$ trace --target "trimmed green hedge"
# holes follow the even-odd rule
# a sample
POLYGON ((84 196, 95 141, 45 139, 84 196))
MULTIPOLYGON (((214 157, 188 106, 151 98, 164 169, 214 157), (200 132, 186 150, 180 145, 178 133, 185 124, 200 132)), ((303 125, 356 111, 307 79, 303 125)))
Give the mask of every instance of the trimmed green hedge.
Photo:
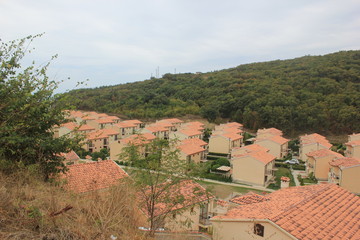
POLYGON ((305 165, 293 165, 292 168, 294 170, 305 170, 305 165))
POLYGON ((212 155, 221 156, 227 157, 229 155, 227 154, 221 153, 209 152, 208 155, 212 155))

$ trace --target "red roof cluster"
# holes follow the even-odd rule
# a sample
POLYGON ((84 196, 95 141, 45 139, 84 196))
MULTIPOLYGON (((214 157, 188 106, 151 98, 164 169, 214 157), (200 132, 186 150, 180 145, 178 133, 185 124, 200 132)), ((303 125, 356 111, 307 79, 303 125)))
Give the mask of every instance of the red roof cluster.
POLYGON ((263 202, 263 201, 267 201, 270 200, 266 197, 252 192, 250 192, 244 195, 238 196, 231 199, 228 201, 235 203, 239 205, 249 204, 263 202))
POLYGON ((276 157, 271 154, 268 153, 263 151, 259 151, 255 152, 251 152, 239 155, 236 155, 236 157, 232 159, 235 161, 236 160, 241 160, 241 158, 248 157, 250 157, 261 162, 265 164, 267 164, 275 160, 276 157))
POLYGON ((217 216, 213 218, 214 220, 229 219, 247 219, 251 220, 258 219, 268 219, 298 239, 315 240, 354 239, 360 239, 360 198, 344 189, 334 184, 319 184, 321 185, 301 186, 282 189, 267 195, 268 200, 256 203, 251 203, 238 206, 230 211, 224 216, 217 216))

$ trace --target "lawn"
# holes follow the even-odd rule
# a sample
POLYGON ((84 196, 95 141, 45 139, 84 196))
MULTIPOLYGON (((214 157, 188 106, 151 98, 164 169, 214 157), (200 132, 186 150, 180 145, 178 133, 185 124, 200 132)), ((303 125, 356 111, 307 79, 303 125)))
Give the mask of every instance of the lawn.
POLYGON ((276 170, 275 175, 275 180, 276 182, 269 185, 268 188, 273 189, 280 189, 281 181, 281 177, 284 176, 289 177, 290 179, 290 186, 295 186, 295 184, 293 176, 291 173, 290 169, 281 167, 280 167, 276 170))
POLYGON ((262 193, 264 192, 256 189, 247 188, 243 187, 232 186, 214 183, 212 183, 198 180, 197 182, 207 189, 217 197, 223 199, 227 198, 230 195, 235 192, 237 193, 244 194, 248 192, 262 193))

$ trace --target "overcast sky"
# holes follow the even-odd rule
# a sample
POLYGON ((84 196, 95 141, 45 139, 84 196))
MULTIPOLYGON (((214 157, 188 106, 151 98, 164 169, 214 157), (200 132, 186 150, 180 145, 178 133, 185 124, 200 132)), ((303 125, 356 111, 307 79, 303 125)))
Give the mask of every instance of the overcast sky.
POLYGON ((62 83, 58 91, 73 89, 78 81, 89 79, 86 87, 93 87, 145 80, 156 73, 155 69, 159 66, 160 74, 179 72, 204 72, 233 67, 247 63, 292 58, 308 55, 321 55, 342 50, 360 50, 360 0, 250 0, 120 0, 0 0, 0 38, 5 41, 45 32, 44 36, 36 40, 33 45, 37 50, 29 57, 39 63, 45 61, 55 54, 60 55, 53 63, 48 75, 57 80, 72 78, 62 83))

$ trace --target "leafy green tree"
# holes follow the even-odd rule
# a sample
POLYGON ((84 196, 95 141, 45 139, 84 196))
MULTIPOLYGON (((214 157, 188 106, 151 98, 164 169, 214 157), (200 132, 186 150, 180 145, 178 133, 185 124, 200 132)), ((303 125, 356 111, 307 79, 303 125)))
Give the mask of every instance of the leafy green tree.
POLYGON ((49 63, 36 68, 35 63, 27 67, 22 67, 21 62, 28 50, 29 45, 34 39, 41 35, 36 35, 6 43, 1 41, 0 52, 0 97, 1 101, 0 106, 0 156, 3 162, 2 166, 10 166, 14 168, 22 166, 36 165, 46 181, 51 174, 66 170, 60 153, 67 152, 78 147, 79 138, 70 139, 66 136, 58 138, 53 138, 53 127, 66 122, 66 112, 63 110, 69 108, 66 104, 66 99, 58 95, 54 95, 54 91, 58 86, 58 82, 49 79, 46 73, 49 63))
MULTIPOLYGON (((171 210, 177 206, 182 205, 185 201, 189 201, 180 192, 175 190, 179 184, 190 176, 190 168, 187 162, 179 159, 179 155, 176 146, 176 141, 169 141, 157 138, 149 143, 142 141, 141 136, 136 144, 132 144, 125 148, 121 156, 124 161, 129 161, 134 168, 128 169, 139 194, 138 197, 140 199, 142 208, 148 218, 150 225, 150 235, 154 236, 155 230, 163 226, 165 220, 170 214, 174 216, 180 214, 185 209, 178 209, 175 213, 171 210), (146 155, 141 154, 140 148, 146 148, 146 155)), ((186 220, 178 224, 189 224, 186 220)))

